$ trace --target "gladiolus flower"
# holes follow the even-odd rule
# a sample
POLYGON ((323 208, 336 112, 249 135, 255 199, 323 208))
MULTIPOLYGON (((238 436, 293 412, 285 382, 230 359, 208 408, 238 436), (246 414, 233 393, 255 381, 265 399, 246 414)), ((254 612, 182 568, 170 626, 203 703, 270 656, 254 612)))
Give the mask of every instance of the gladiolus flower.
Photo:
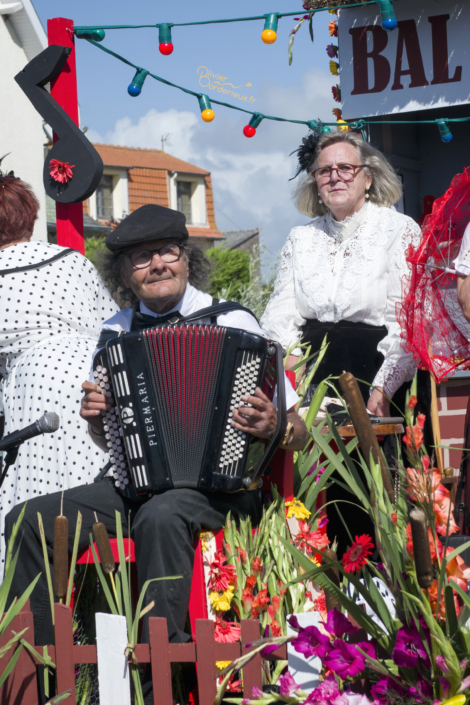
POLYGON ((297 684, 288 671, 287 673, 279 678, 278 683, 280 687, 280 697, 289 697, 294 694, 299 690, 301 690, 301 686, 297 684))
POLYGON ((245 588, 242 592, 242 601, 243 607, 246 612, 250 612, 252 608, 253 600, 254 602, 254 597, 251 590, 245 588))
MULTIPOLYGON (((446 564, 446 571, 449 581, 454 582, 465 591, 467 590, 467 581, 470 580, 470 567, 465 564, 463 559, 460 555, 456 555, 446 564)), ((449 554, 454 550, 449 547, 446 552, 449 554)))
POLYGON ((250 591, 252 591, 255 586, 256 586, 257 582, 255 576, 251 575, 246 578, 246 589, 250 591))
POLYGON ((421 446, 423 442, 423 434, 421 428, 418 426, 409 427, 409 425, 406 429, 406 434, 403 438, 404 443, 414 452, 418 451, 421 446))
POLYGON ((368 535, 355 536, 355 541, 349 550, 343 555, 342 562, 345 572, 353 572, 360 571, 367 563, 368 558, 373 552, 374 545, 370 536, 368 535))
POLYGON ((214 637, 216 641, 223 643, 232 643, 238 641, 240 637, 240 625, 234 622, 230 622, 223 620, 218 614, 217 616, 215 626, 215 630, 214 637))
POLYGON ((391 519, 394 525, 396 526, 398 521, 398 518, 396 513, 391 513, 391 519))
POLYGON ((415 395, 411 395, 409 399, 407 405, 409 410, 410 410, 414 409, 417 404, 418 401, 416 396, 415 395))
POLYGON ((316 549, 324 548, 330 544, 326 531, 317 530, 313 531, 309 531, 310 527, 306 521, 299 521, 299 530, 294 539, 300 550, 306 550, 307 553, 311 553, 316 549))
POLYGON ((333 19, 329 24, 328 28, 330 36, 335 37, 339 36, 338 35, 337 29, 338 29, 336 20, 335 22, 333 19))
POLYGON ((237 547, 237 552, 243 562, 247 562, 247 552, 243 549, 241 547, 237 547))
POLYGON ((271 623, 270 628, 271 628, 272 636, 275 637, 282 636, 282 630, 280 625, 278 621, 274 619, 271 623))
POLYGON ((342 638, 344 634, 353 634, 357 632, 358 628, 353 626, 345 616, 337 609, 334 608, 328 612, 326 624, 324 625, 326 630, 333 636, 337 638, 342 638))
POLYGON ((62 183, 66 183, 73 178, 73 173, 72 169, 76 166, 75 165, 71 165, 67 162, 63 162, 56 159, 51 159, 49 168, 50 172, 50 176, 56 181, 62 183))
POLYGON ((449 673, 450 671, 445 659, 442 655, 437 655, 435 661, 436 659, 436 664, 440 669, 443 673, 449 673))
MULTIPOLYGON (((305 628, 302 628, 298 626, 299 632, 298 636, 291 641, 292 645, 296 651, 305 655, 305 658, 315 655, 324 658, 330 647, 330 638, 320 632, 318 628, 314 626, 309 626, 305 628)), ((292 627, 292 622, 290 619, 289 622, 292 627)))
POLYGON ((254 599, 252 607, 259 612, 264 611, 269 603, 270 599, 267 593, 267 589, 263 589, 258 593, 254 599))
POLYGON ((253 562, 252 567, 253 574, 257 577, 261 575, 264 571, 265 570, 261 563, 260 558, 256 557, 253 562))
POLYGON ((417 418, 417 422, 418 426, 422 431, 424 429, 424 425, 426 417, 424 414, 418 414, 417 418))
POLYGON ((403 627, 398 630, 392 656, 393 660, 397 666, 403 666, 409 668, 415 668, 420 660, 425 667, 430 668, 430 663, 428 655, 418 630, 415 626, 410 627, 403 627))
POLYGON ((354 645, 346 643, 341 639, 337 639, 334 643, 333 649, 328 653, 324 659, 324 664, 341 678, 354 677, 363 671, 365 667, 365 659, 358 649, 358 647, 372 658, 376 658, 375 650, 370 642, 361 642, 354 645))
POLYGON ((271 597, 271 602, 276 612, 279 612, 281 601, 279 596, 275 595, 271 597))
POLYGON ((459 528, 454 519, 453 512, 454 506, 451 502, 449 497, 445 497, 441 501, 435 502, 433 506, 436 522, 436 532, 441 535, 446 535, 447 532, 450 535, 458 532, 459 528))
POLYGON ((326 677, 324 681, 319 684, 310 694, 304 704, 305 705, 348 705, 348 700, 344 693, 340 692, 339 687, 334 675, 331 674, 326 677))
POLYGON ((227 590, 230 586, 235 584, 237 576, 235 567, 230 565, 224 565, 226 560, 223 550, 218 550, 214 556, 214 560, 210 565, 209 579, 208 584, 209 590, 223 592, 227 590))
POLYGON ((228 589, 221 593, 219 592, 213 591, 209 593, 209 598, 211 605, 216 612, 225 612, 229 610, 234 594, 234 587, 232 584, 228 589))
POLYGON ((299 520, 304 520, 309 518, 312 513, 308 510, 307 510, 303 503, 298 500, 294 497, 292 501, 286 502, 285 505, 288 509, 287 517, 288 519, 294 517, 299 520))
POLYGON ((323 620, 327 612, 326 599, 326 597, 323 591, 322 591, 318 597, 314 600, 313 601, 315 611, 319 612, 322 618, 323 620))

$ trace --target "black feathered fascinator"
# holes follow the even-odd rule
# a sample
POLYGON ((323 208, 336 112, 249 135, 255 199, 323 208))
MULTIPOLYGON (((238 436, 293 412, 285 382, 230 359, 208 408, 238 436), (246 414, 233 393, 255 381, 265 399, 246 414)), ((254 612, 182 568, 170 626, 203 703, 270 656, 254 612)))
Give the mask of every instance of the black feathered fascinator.
POLYGON ((312 131, 307 137, 302 138, 302 143, 297 150, 294 150, 291 154, 297 153, 298 157, 298 166, 296 174, 289 180, 293 180, 303 171, 307 172, 311 166, 314 160, 317 146, 320 138, 320 133, 316 131, 312 131))

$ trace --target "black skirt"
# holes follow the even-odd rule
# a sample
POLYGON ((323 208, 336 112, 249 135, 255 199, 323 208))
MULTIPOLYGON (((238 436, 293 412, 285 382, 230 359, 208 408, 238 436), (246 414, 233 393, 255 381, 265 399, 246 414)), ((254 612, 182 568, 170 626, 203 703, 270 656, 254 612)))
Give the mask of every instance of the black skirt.
POLYGON ((370 387, 384 360, 383 356, 377 349, 378 344, 388 334, 385 326, 377 327, 360 322, 340 321, 336 323, 322 322, 315 320, 308 320, 302 329, 304 343, 309 343, 312 347, 311 352, 318 351, 325 336, 327 334, 328 349, 315 374, 312 384, 316 385, 329 376, 337 377, 346 371, 352 373, 358 381, 366 404, 369 397, 370 387))

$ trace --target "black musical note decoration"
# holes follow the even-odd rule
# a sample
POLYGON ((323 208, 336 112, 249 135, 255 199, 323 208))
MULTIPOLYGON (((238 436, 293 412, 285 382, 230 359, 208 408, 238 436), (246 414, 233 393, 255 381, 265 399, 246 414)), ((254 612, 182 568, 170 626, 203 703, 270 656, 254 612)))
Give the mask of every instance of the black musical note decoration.
POLYGON ((48 83, 59 75, 71 51, 69 47, 51 45, 28 63, 22 71, 15 76, 16 81, 38 112, 53 129, 59 138, 46 157, 43 175, 44 184, 47 195, 59 203, 70 204, 82 202, 95 191, 101 179, 103 171, 103 163, 97 151, 71 118, 44 87, 48 83), (54 174, 56 178, 51 175, 51 169, 54 174))

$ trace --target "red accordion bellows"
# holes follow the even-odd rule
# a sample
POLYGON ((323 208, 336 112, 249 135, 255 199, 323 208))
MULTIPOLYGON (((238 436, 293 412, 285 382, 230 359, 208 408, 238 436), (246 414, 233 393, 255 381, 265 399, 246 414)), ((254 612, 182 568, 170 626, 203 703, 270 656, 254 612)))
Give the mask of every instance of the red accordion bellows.
POLYGON ((402 329, 401 334, 403 347, 412 354, 419 364, 430 372, 437 382, 445 378, 456 368, 466 367, 470 361, 470 326, 464 318, 457 300, 456 277, 453 273, 452 262, 458 255, 463 234, 470 219, 470 167, 454 178, 448 191, 434 202, 432 213, 426 217, 422 228, 423 236, 420 246, 416 251, 410 246, 406 257, 411 266, 409 277, 404 278, 402 302, 396 306, 396 314, 402 329))

